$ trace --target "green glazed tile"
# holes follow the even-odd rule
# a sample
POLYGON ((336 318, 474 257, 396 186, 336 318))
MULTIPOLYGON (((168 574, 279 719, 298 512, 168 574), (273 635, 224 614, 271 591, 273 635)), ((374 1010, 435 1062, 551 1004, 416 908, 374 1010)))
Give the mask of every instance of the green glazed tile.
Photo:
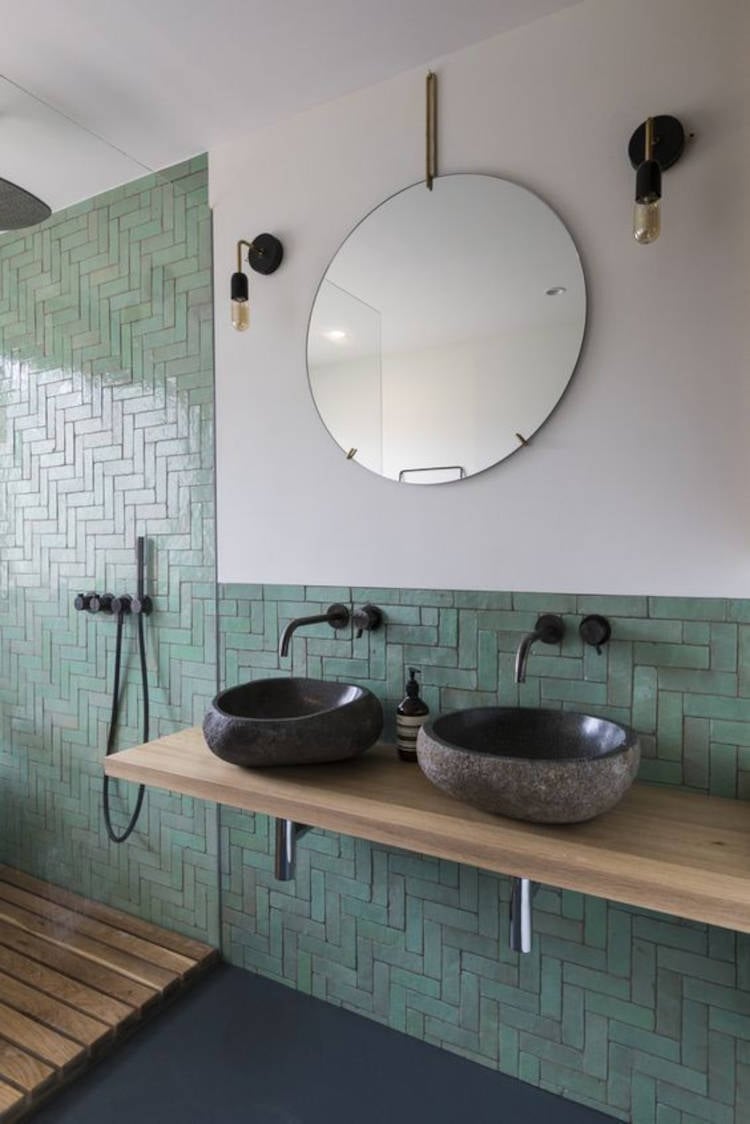
MULTIPOLYGON (((70 608, 70 592, 102 583, 120 589, 132 583, 135 523, 154 539, 157 611, 149 622, 154 676, 153 727, 161 734, 198 721, 216 685, 216 627, 223 683, 277 676, 279 624, 337 601, 381 604, 387 617, 382 631, 356 640, 321 627, 297 635, 286 672, 362 682, 382 698, 389 736, 408 665, 419 666, 431 711, 495 704, 580 709, 634 725, 644 742, 642 779, 750 799, 750 601, 548 593, 223 584, 215 604, 211 256, 205 156, 55 215, 39 232, 0 236, 0 555, 0 848, 4 860, 196 937, 222 943, 228 960, 634 1124, 737 1124, 750 1114, 750 944, 735 934, 543 886, 534 899, 534 951, 521 958, 507 946, 509 879, 328 832, 312 831, 300 841, 296 880, 282 885, 273 878, 273 825, 268 819, 153 790, 148 797, 149 835, 115 851, 101 837, 101 742, 106 723, 113 634, 104 621, 80 619, 70 608), (568 631, 560 649, 532 648, 525 685, 513 681, 515 648, 543 611, 564 613, 568 631), (611 618, 614 640, 601 656, 584 649, 576 630, 580 616, 597 611, 611 618)), ((129 693, 120 743, 138 738, 139 699, 129 693)))

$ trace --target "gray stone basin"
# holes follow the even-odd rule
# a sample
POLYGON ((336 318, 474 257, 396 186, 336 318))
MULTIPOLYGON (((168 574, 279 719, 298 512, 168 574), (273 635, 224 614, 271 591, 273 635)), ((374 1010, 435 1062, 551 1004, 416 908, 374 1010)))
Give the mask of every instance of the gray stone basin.
POLYGON ((209 748, 218 756, 235 764, 250 767, 309 764, 339 761, 362 753, 376 742, 382 730, 383 716, 380 701, 367 689, 360 686, 307 678, 286 677, 253 681, 224 691, 215 697, 204 719, 203 732, 209 748))
POLYGON ((640 760, 640 741, 634 731, 609 720, 578 713, 557 710, 486 707, 453 712, 425 723, 418 736, 417 751, 420 768, 433 784, 456 798, 488 812, 537 823, 573 823, 590 819, 616 806, 635 778, 640 760))

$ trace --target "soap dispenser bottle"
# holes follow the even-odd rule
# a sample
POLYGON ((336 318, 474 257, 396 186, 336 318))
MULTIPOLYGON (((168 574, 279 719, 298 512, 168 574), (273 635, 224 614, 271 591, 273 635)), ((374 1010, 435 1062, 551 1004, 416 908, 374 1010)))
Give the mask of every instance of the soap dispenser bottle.
POLYGON ((403 761, 415 762, 417 760, 416 743, 419 730, 429 713, 429 708, 419 694, 420 688, 417 679, 417 669, 409 668, 409 678, 405 686, 405 695, 399 704, 396 711, 397 749, 399 758, 403 761))

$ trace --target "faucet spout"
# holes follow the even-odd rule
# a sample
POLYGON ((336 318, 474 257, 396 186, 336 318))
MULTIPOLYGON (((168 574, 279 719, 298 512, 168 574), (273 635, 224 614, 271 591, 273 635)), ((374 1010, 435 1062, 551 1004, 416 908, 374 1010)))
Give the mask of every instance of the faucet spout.
POLYGON ((515 672, 514 679, 516 684, 524 683, 526 680, 526 667, 530 650, 532 646, 537 640, 541 639, 541 634, 540 630, 536 629, 534 631, 525 635, 522 639, 517 649, 515 661, 515 672))
POLYGON ((559 644, 564 635, 565 627, 562 618, 554 614, 542 614, 537 620, 534 630, 523 637, 517 650, 515 662, 515 682, 518 684, 526 682, 526 667, 531 647, 535 642, 539 640, 547 644, 559 644))
POLYGON ((287 656, 292 636, 297 629, 303 626, 326 622, 336 629, 341 629, 348 625, 350 618, 350 611, 344 604, 334 603, 329 607, 325 613, 312 615, 293 619, 287 624, 281 635, 279 647, 279 655, 282 659, 287 656))

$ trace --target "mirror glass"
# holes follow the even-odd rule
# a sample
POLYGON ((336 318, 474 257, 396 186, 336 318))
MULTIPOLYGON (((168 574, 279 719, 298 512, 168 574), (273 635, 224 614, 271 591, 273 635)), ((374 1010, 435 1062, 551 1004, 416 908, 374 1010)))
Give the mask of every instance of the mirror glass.
POLYGON ((320 417, 349 459, 392 480, 425 484, 453 481, 478 473, 522 447, 549 416, 565 390, 577 362, 584 333, 586 303, 584 275, 573 239, 557 215, 536 194, 511 182, 487 175, 459 174, 436 178, 431 192, 422 182, 398 192, 366 216, 345 239, 322 279, 311 312, 307 345, 310 386, 320 417))

